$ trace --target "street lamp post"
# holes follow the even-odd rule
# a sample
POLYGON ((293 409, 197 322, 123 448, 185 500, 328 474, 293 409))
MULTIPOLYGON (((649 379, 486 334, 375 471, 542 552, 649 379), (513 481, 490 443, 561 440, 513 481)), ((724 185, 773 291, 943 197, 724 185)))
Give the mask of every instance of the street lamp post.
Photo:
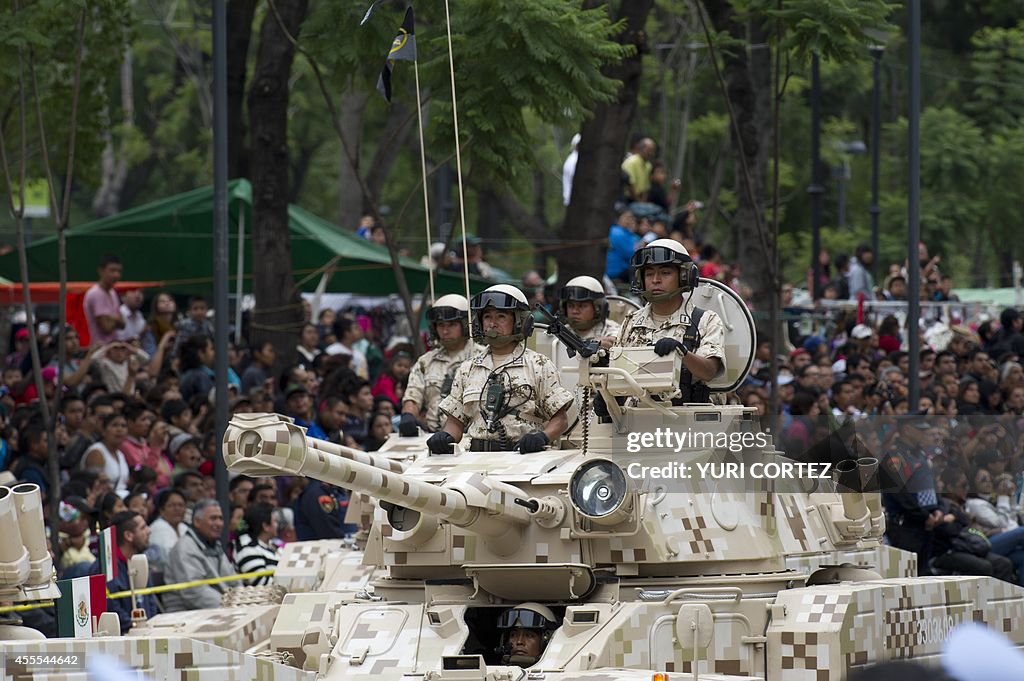
POLYGON ((920 179, 920 104, 921 86, 920 82, 921 6, 920 0, 910 0, 909 7, 908 48, 909 83, 908 144, 909 177, 908 190, 908 222, 909 226, 908 243, 908 319, 907 326, 909 361, 909 403, 912 409, 917 408, 920 391, 919 369, 920 327, 920 266, 918 244, 920 240, 919 207, 920 179))
POLYGON ((869 48, 873 61, 873 91, 872 114, 871 161, 872 166, 871 187, 871 203, 869 211, 871 218, 871 245, 874 256, 873 267, 876 280, 878 280, 880 263, 879 244, 879 219, 880 215, 879 196, 879 175, 881 112, 881 77, 880 62, 885 48, 880 45, 874 45, 869 48))
POLYGON ((846 184, 851 178, 849 155, 864 155, 867 151, 866 146, 863 142, 859 141, 841 142, 836 144, 835 148, 842 153, 842 163, 832 169, 832 177, 837 179, 838 201, 838 227, 844 230, 846 226, 846 184))
POLYGON ((824 190, 821 174, 820 145, 821 89, 819 55, 814 52, 812 59, 810 102, 811 106, 811 183, 807 190, 811 197, 811 220, 812 236, 811 269, 813 274, 811 296, 813 301, 817 299, 816 292, 821 276, 821 265, 818 257, 821 247, 820 233, 821 225, 821 207, 824 190))

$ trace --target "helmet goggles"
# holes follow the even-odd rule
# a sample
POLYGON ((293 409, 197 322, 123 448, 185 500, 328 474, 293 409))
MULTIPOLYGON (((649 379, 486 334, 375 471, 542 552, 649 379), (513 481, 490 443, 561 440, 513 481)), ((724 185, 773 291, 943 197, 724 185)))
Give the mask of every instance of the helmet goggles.
POLYGON ((663 246, 649 246, 636 251, 631 258, 631 266, 635 269, 650 265, 656 266, 665 265, 681 266, 692 261, 689 257, 671 249, 663 246))
POLYGON ((567 301, 576 301, 578 302, 599 300, 604 297, 602 293, 598 293, 581 286, 566 286, 562 292, 562 300, 567 301))
POLYGON ((450 321, 456 321, 464 319, 467 317, 466 311, 457 309, 456 307, 443 306, 430 308, 427 312, 427 318, 429 322, 450 321))
POLYGON ((472 310, 478 312, 482 312, 485 308, 490 307, 501 310, 528 310, 527 306, 510 294, 498 291, 484 291, 473 298, 470 305, 472 310))
POLYGON ((523 608, 516 608, 505 611, 499 618, 497 624, 497 628, 501 630, 509 630, 517 628, 530 629, 547 629, 552 628, 555 624, 539 613, 523 608))

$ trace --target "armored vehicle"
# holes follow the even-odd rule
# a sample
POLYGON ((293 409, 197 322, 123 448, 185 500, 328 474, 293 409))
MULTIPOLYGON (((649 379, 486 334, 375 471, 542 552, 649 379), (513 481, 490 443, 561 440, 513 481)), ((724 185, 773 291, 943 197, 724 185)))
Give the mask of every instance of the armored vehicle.
MULTIPOLYGON (((243 654, 168 633, 137 641, 121 638, 31 643, 39 651, 63 649, 122 654, 157 678, 172 678, 159 664, 194 678, 211 678, 220 663, 255 672, 247 678, 517 681, 521 679, 839 681, 854 669, 885 659, 936 657, 949 631, 962 621, 982 622, 1020 643, 1024 636, 1014 625, 1024 614, 1024 591, 1012 585, 981 577, 916 577, 915 557, 882 544, 885 521, 878 493, 860 491, 876 473, 877 459, 844 458, 827 477, 712 474, 788 463, 747 407, 727 405, 671 403, 679 382, 680 359, 655 356, 650 348, 617 348, 604 360, 560 364, 560 371, 574 371, 583 394, 579 419, 558 445, 536 454, 501 452, 417 456, 404 463, 314 440, 288 419, 274 414, 238 415, 226 429, 224 451, 229 469, 251 475, 303 475, 337 485, 372 500, 357 588, 331 586, 326 567, 311 592, 286 595, 266 641, 243 654), (525 652, 510 642, 517 626, 539 632, 539 651, 525 652), (610 415, 598 419, 588 407, 599 394, 610 415)), ((731 391, 747 374, 755 345, 752 318, 730 289, 705 282, 695 293, 697 305, 718 311, 727 328, 727 370, 712 387, 731 391)), ((553 327, 568 348, 592 350, 553 327)))
MULTIPOLYGON (((1011 624, 1024 608, 1024 591, 1013 585, 976 577, 915 577, 915 557, 882 544, 885 519, 878 494, 857 491, 877 470, 875 458, 846 459, 831 472, 842 487, 810 475, 763 477, 742 482, 677 475, 681 467, 786 464, 769 435, 759 431, 751 409, 724 405, 672 405, 666 398, 678 383, 679 359, 656 357, 649 348, 614 348, 606 366, 580 361, 579 384, 608 404, 608 419, 583 418, 558 448, 535 454, 465 452, 418 458, 400 472, 358 460, 343 449, 307 441, 302 429, 275 414, 236 417, 224 437, 229 468, 252 475, 306 475, 368 495, 378 502, 365 548, 365 561, 383 569, 357 594, 311 594, 317 604, 271 633, 270 648, 325 679, 616 679, 681 678, 839 681, 851 670, 882 659, 935 657, 949 631, 959 622, 980 620, 1020 641, 1011 624), (541 654, 524 670, 502 634, 508 613, 542 609, 555 616, 541 654), (699 446, 657 437, 630 459, 630 444, 660 431, 706 433, 699 446), (635 475, 637 464, 649 474, 635 475)), ((727 288, 705 283, 697 293, 701 305, 718 310, 729 329, 729 371, 715 382, 719 390, 731 390, 746 376, 754 347, 753 324, 743 303, 727 288)))

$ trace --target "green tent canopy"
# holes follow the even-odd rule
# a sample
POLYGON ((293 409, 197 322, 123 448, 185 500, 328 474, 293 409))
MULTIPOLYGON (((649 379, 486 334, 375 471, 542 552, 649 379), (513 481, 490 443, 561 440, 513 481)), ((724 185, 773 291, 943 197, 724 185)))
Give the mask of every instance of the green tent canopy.
MULTIPOLYGON (((124 280, 161 281, 169 291, 210 293, 213 288, 213 187, 206 187, 143 205, 100 220, 70 228, 67 233, 68 280, 95 281, 99 258, 107 253, 119 255, 124 265, 124 280)), ((371 295, 387 295, 398 291, 387 250, 342 229, 292 204, 288 208, 294 278, 301 291, 313 291, 318 285, 323 269, 337 256, 334 272, 326 291, 371 295)), ((250 293, 253 273, 251 216, 252 190, 248 180, 238 179, 228 184, 229 228, 229 290, 236 291, 239 230, 244 229, 243 286, 250 293)), ((30 281, 58 281, 57 238, 53 236, 34 242, 27 250, 30 281)), ((411 295, 428 291, 428 270, 409 258, 401 258, 401 264, 411 295)), ((434 276, 436 295, 465 292, 462 276, 442 271, 434 276)), ((16 281, 20 276, 16 251, 0 257, 0 275, 16 281)), ((489 283, 476 278, 471 283, 472 292, 479 292, 489 283)))

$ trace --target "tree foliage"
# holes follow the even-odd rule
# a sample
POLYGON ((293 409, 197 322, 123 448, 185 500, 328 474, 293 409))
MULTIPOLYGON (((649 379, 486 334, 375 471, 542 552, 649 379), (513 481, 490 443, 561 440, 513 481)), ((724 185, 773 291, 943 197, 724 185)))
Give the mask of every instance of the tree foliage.
POLYGON ((98 159, 104 145, 103 134, 107 128, 120 124, 116 102, 118 67, 131 36, 132 16, 128 0, 37 0, 33 2, 5 4, 0 9, 0 44, 4 45, 4 56, 0 64, 0 120, 7 142, 7 155, 13 170, 19 167, 22 140, 19 119, 19 88, 24 87, 26 108, 27 177, 39 179, 44 177, 42 146, 34 92, 38 92, 38 99, 50 162, 55 172, 62 172, 67 160, 67 136, 71 126, 71 92, 80 19, 85 21, 85 43, 80 100, 76 120, 77 175, 83 183, 94 182, 98 173, 98 159))

